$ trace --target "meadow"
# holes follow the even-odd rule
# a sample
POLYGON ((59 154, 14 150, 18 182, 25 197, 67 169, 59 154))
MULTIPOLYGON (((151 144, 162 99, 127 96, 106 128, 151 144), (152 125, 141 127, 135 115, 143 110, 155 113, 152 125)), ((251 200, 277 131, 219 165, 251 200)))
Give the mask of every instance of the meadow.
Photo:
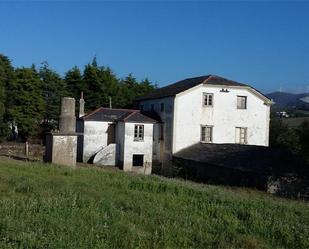
POLYGON ((0 248, 150 248, 238 248, 275 248, 302 249, 309 248, 309 203, 275 197, 262 192, 243 188, 236 188, 193 183, 188 181, 152 176, 143 176, 130 174, 115 170, 81 167, 75 170, 48 164, 21 162, 0 156, 0 248))

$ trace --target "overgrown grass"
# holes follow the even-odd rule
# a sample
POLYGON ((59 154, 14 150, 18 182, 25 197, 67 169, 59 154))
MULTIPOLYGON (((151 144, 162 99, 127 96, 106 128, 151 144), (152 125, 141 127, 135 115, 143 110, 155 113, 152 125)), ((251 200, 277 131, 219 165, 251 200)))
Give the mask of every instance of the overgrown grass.
POLYGON ((19 162, 0 157, 0 248, 192 248, 295 248, 309 248, 309 204, 272 197, 261 192, 245 189, 218 187, 156 177, 137 176, 111 170, 82 168, 74 171, 68 169, 50 165, 19 162))

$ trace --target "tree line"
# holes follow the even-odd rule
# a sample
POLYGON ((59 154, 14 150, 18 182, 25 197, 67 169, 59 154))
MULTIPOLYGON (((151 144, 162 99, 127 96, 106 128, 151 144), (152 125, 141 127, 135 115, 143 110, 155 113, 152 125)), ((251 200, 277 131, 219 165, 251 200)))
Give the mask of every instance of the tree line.
POLYGON ((292 128, 283 122, 281 118, 276 118, 272 117, 270 124, 270 146, 286 148, 293 153, 301 157, 309 164, 309 123, 306 119, 297 127, 292 128))
POLYGON ((156 85, 146 79, 139 81, 130 74, 124 78, 118 78, 109 67, 100 66, 97 62, 96 57, 81 70, 75 66, 69 70, 62 76, 50 67, 47 62, 43 62, 38 69, 35 65, 28 67, 13 68, 10 58, 0 53, 0 137, 5 137, 10 134, 14 123, 17 124, 19 137, 24 141, 33 136, 36 137, 45 132, 57 129, 61 98, 65 96, 73 97, 78 100, 82 91, 84 94, 86 103, 85 110, 89 111, 102 106, 109 106, 109 99, 111 96, 113 108, 132 108, 132 103, 134 99, 155 89, 156 85))

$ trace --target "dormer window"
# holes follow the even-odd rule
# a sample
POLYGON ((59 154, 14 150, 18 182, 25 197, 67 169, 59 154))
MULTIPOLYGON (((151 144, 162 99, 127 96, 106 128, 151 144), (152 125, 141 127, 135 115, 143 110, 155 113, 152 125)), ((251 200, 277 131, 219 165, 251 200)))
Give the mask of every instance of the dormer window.
POLYGON ((203 93, 203 106, 212 107, 213 105, 213 93, 203 93))
POLYGON ((247 109, 247 96, 237 96, 237 109, 247 109))

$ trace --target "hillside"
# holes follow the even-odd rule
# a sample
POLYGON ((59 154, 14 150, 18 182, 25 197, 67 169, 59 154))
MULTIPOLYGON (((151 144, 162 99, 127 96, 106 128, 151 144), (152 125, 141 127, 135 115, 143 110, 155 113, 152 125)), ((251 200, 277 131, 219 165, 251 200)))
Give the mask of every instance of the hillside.
POLYGON ((308 95, 304 93, 302 94, 295 94, 283 92, 275 92, 265 95, 269 98, 272 99, 275 103, 275 107, 284 108, 296 107, 298 108, 305 109, 309 108, 309 103, 302 101, 306 96, 308 95))
POLYGON ((184 181, 167 179, 155 176, 146 177, 127 174, 116 170, 80 168, 74 171, 64 168, 44 164, 26 163, 0 157, 0 189, 1 193, 0 206, 0 248, 221 248, 309 248, 309 204, 302 202, 273 197, 261 192, 245 189, 203 185, 184 181))

